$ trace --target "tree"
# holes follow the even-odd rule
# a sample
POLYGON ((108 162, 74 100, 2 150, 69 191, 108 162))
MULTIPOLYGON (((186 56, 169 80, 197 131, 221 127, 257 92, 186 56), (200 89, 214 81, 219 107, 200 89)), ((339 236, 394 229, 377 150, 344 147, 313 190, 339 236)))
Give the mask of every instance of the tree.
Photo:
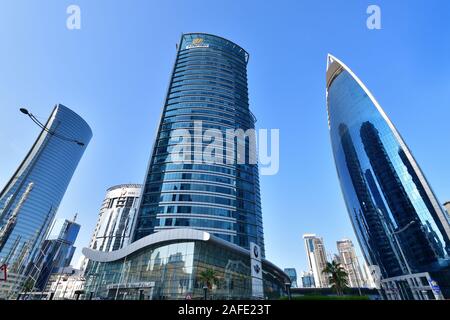
POLYGON ((208 268, 199 273, 199 279, 209 288, 207 289, 212 289, 212 286, 218 282, 218 277, 217 273, 214 269, 210 268, 208 268))
POLYGON ((22 291, 25 295, 29 292, 32 292, 34 288, 35 282, 33 279, 34 278, 28 277, 30 278, 27 278, 23 285, 22 290, 22 291))
POLYGON ((343 290, 348 287, 348 275, 347 273, 341 265, 341 264, 335 261, 330 262, 332 263, 328 262, 327 263, 326 267, 321 272, 329 275, 329 283, 331 284, 331 288, 333 288, 336 292, 338 296, 343 295, 343 290))

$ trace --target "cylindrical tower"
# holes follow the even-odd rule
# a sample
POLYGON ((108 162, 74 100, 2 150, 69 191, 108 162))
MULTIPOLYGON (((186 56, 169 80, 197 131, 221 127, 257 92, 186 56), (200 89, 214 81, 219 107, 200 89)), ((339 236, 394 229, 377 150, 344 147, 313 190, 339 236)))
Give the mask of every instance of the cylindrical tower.
MULTIPOLYGON (((211 233, 218 237, 248 249, 252 241, 264 249, 263 230, 261 211, 258 169, 257 164, 233 162, 218 163, 202 162, 205 150, 209 143, 202 138, 209 129, 224 134, 228 130, 240 129, 245 132, 249 129, 254 129, 256 120, 249 109, 247 81, 247 65, 249 57, 248 53, 235 43, 220 37, 202 33, 190 33, 182 35, 178 48, 177 55, 147 174, 141 203, 134 235, 134 240, 164 229, 181 228, 191 228, 200 229, 211 233), (189 137, 192 161, 178 162, 171 159, 171 152, 181 143, 177 132, 183 128, 189 137)), ((224 146, 223 155, 234 157, 240 140, 233 140, 233 144, 224 146)))
POLYGON ((117 250, 128 244, 130 240, 131 232, 138 206, 138 201, 141 191, 141 184, 121 184, 108 189, 99 214, 96 226, 90 241, 90 248, 96 250, 107 252, 117 250))

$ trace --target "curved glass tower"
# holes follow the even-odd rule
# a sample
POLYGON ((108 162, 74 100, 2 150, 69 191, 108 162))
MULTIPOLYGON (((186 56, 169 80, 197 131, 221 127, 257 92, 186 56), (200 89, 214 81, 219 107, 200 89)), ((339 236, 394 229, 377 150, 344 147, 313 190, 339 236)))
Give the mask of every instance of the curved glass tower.
POLYGON ((76 168, 92 136, 91 130, 87 123, 78 115, 67 107, 60 104, 55 106, 48 120, 45 125, 48 131, 42 130, 33 146, 13 176, 0 193, 0 264, 7 264, 9 273, 13 282, 13 275, 17 275, 19 283, 20 276, 26 272, 30 262, 36 255, 56 212, 76 168), (84 146, 58 138, 60 136, 75 139, 85 144, 84 146))
MULTIPOLYGON (((207 163, 194 160, 209 144, 201 138, 207 130, 213 129, 224 133, 228 130, 242 129, 243 131, 253 129, 256 121, 249 109, 247 81, 247 66, 249 55, 245 50, 233 42, 217 36, 201 33, 191 33, 182 35, 178 48, 177 55, 156 139, 148 169, 134 235, 134 241, 160 230, 178 228, 194 228, 209 232, 222 239, 248 249, 251 241, 264 248, 260 198, 258 168, 256 164, 244 163, 207 163), (184 129, 192 138, 191 150, 194 161, 181 163, 173 160, 170 156, 171 151, 181 142, 176 134, 177 129, 184 129)), ((228 145, 223 151, 224 156, 229 154, 230 149, 228 145)), ((234 140, 233 150, 237 150, 238 140, 234 140)))
POLYGON ((438 281, 442 294, 449 295, 450 272, 449 274, 450 232, 449 217, 441 206, 413 156, 398 132, 372 95, 350 69, 333 56, 329 56, 327 70, 327 103, 331 141, 338 175, 348 211, 364 255, 369 265, 378 267, 381 279, 396 278, 403 298, 423 298, 419 290, 415 290, 416 280, 413 275, 428 273, 420 279, 424 285, 431 281, 438 281))

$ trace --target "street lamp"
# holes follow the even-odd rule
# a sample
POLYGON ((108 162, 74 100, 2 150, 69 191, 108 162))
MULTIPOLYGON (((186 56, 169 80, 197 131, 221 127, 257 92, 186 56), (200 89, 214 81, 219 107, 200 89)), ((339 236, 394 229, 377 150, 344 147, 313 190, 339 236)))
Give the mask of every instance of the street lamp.
POLYGON ((51 135, 56 137, 62 140, 75 143, 81 147, 85 146, 85 143, 75 139, 66 137, 60 134, 55 131, 53 131, 48 128, 42 123, 30 112, 25 108, 20 108, 20 112, 26 115, 36 124, 42 129, 47 132, 51 135))
POLYGON ((290 282, 286 282, 285 284, 286 290, 288 294, 288 300, 291 300, 291 284, 290 282))
POLYGON ((205 285, 203 288, 204 292, 204 300, 207 300, 207 296, 208 286, 205 285))
POLYGON ((410 221, 406 226, 401 229, 394 232, 395 231, 391 231, 391 232, 395 239, 400 250, 400 252, 404 261, 409 274, 412 274, 410 267, 405 255, 397 237, 397 235, 405 231, 411 226, 417 222, 414 220, 412 221, 410 221))

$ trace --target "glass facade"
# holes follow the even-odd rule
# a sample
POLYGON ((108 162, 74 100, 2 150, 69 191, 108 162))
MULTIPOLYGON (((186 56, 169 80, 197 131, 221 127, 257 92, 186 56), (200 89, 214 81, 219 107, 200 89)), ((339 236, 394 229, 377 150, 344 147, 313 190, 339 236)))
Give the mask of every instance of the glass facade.
MULTIPOLYGON (((359 79, 342 62, 329 55, 327 74, 327 102, 330 134, 337 171, 348 211, 364 255, 369 265, 379 266, 382 278, 387 278, 422 272, 435 272, 436 277, 444 279, 449 267, 450 237, 449 215, 440 205, 418 165, 400 135, 376 101, 359 79)), ((449 291, 449 283, 440 283, 441 289, 449 291)))
MULTIPOLYGON (((170 153, 180 142, 174 130, 185 129, 192 137, 192 152, 193 158, 206 147, 207 143, 196 138, 210 128, 224 132, 228 129, 253 129, 256 121, 249 109, 246 69, 249 57, 247 52, 239 46, 228 40, 213 35, 193 33, 182 35, 178 48, 177 55, 146 179, 134 234, 134 241, 160 230, 176 228, 194 228, 203 230, 232 243, 248 249, 250 242, 257 243, 262 249, 264 255, 264 244, 260 197, 258 168, 256 164, 220 163, 176 162, 171 160, 170 153), (203 128, 199 131, 196 126, 200 121, 203 128)), ((233 150, 237 150, 237 145, 243 142, 236 138, 233 150)), ((225 148, 224 155, 230 151, 225 148)))
MULTIPOLYGON (((208 290, 206 299, 252 299, 252 280, 250 266, 250 254, 226 247, 221 244, 210 241, 198 241, 176 240, 178 241, 160 242, 146 247, 121 259, 110 262, 101 262, 90 259, 85 274, 86 281, 85 292, 85 299, 91 296, 95 299, 142 300, 181 299, 204 299, 204 281, 200 274, 206 270, 214 270, 215 278, 214 283, 208 290)), ((263 278, 264 294, 266 298, 273 299, 278 298, 285 293, 285 282, 289 279, 282 271, 263 261, 263 278)))
POLYGON ((45 125, 49 132, 43 130, 16 172, 0 194, 0 262, 8 265, 9 274, 23 274, 36 255, 51 223, 74 172, 92 136, 91 129, 83 119, 67 107, 59 104, 54 109, 45 125), (53 134, 75 139, 82 142, 84 146, 58 138, 53 134))
POLYGON ((293 288, 297 288, 297 273, 295 268, 285 268, 284 271, 289 277, 290 279, 292 289, 293 288))
POLYGON ((73 221, 62 219, 56 219, 53 223, 49 234, 46 238, 41 247, 41 250, 34 262, 35 267, 31 270, 30 275, 36 279, 35 288, 42 291, 45 287, 52 273, 57 273, 69 266, 76 248, 73 246, 76 240, 81 226, 73 221))

